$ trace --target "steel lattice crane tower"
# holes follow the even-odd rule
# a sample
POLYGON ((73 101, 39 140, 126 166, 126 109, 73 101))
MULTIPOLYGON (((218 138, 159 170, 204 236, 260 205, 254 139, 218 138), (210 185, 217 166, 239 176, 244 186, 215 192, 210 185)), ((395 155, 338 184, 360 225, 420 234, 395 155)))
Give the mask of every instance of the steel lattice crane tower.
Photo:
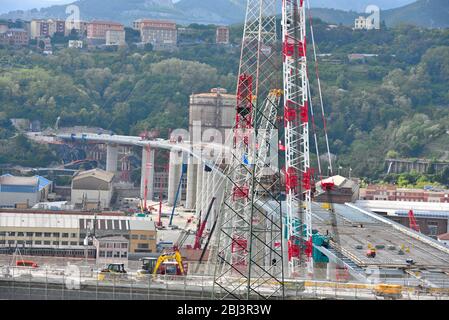
MULTIPOLYGON (((282 91, 275 90, 276 30, 276 0, 248 0, 237 87, 237 96, 235 126, 233 132, 233 145, 230 163, 228 164, 224 200, 218 223, 219 228, 217 238, 217 257, 214 274, 214 297, 222 299, 234 298, 239 299, 284 297, 283 279, 283 251, 280 188, 280 172, 269 176, 273 179, 266 183, 263 172, 272 167, 279 167, 278 163, 270 167, 274 152, 269 152, 271 141, 277 141, 274 135, 282 91)), ((278 160, 276 151, 274 159, 278 160)))
POLYGON ((299 276, 304 269, 304 262, 308 265, 306 270, 309 274, 313 273, 312 247, 311 183, 313 174, 310 167, 309 144, 309 123, 308 88, 306 40, 306 20, 304 0, 283 0, 282 10, 283 64, 284 86, 284 103, 285 145, 286 149, 285 154, 286 203, 288 232, 287 246, 288 274, 292 277, 299 276))

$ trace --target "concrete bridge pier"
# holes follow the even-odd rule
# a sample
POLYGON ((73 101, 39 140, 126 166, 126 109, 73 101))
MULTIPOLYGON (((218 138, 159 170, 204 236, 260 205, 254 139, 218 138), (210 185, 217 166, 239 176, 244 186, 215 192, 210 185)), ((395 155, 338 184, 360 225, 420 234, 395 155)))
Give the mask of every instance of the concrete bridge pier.
MULTIPOLYGON (((168 186, 168 206, 175 206, 175 200, 178 189, 179 182, 182 174, 183 158, 183 153, 179 151, 170 151, 169 169, 168 186)), ((182 187, 181 185, 180 193, 177 204, 179 204, 181 200, 182 191, 182 187)))
POLYGON ((117 171, 118 157, 118 146, 114 144, 108 144, 107 147, 106 167, 106 172, 116 173, 117 171))
POLYGON ((147 200, 153 200, 154 196, 154 182, 155 160, 155 150, 144 147, 142 151, 141 180, 141 186, 140 195, 143 200, 145 196, 145 181, 148 180, 147 200))
POLYGON ((195 209, 197 196, 197 177, 198 165, 196 162, 194 157, 190 155, 188 158, 187 178, 186 201, 185 208, 191 210, 195 209))
POLYGON ((203 180, 204 164, 201 163, 197 165, 197 175, 196 180, 197 178, 196 191, 196 216, 198 216, 202 206, 202 196, 203 180))

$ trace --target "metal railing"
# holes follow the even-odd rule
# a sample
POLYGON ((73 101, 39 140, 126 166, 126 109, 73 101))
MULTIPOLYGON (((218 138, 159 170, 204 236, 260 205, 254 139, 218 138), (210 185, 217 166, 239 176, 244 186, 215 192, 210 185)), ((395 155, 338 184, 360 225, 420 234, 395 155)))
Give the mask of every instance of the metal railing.
MULTIPOLYGON (((158 275, 154 277, 150 275, 139 276, 135 272, 123 275, 110 275, 103 278, 103 274, 86 267, 72 265, 64 269, 13 267, 0 267, 0 299, 41 300, 182 300, 207 300, 212 298, 213 282, 213 277, 209 275, 190 275, 186 276, 158 275)), ((298 300, 305 299, 384 299, 388 297, 380 295, 376 290, 376 284, 306 280, 285 280, 285 298, 298 300)), ((410 281, 405 278, 397 279, 392 282, 400 287, 401 296, 395 298, 416 300, 427 299, 442 299, 449 300, 449 283, 440 283, 438 288, 432 288, 421 286, 410 286, 410 281)), ((380 279, 380 283, 392 283, 391 279, 380 279)))

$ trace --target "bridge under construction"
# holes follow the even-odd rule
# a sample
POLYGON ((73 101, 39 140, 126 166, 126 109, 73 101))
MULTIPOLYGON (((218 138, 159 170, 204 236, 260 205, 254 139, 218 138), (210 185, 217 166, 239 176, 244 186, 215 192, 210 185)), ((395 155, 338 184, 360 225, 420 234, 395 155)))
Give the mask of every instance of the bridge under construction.
POLYGON ((23 296, 25 290, 34 288, 41 294, 50 287, 58 291, 57 284, 67 285, 67 279, 72 280, 74 290, 85 290, 86 297, 99 297, 98 292, 132 298, 135 291, 141 298, 152 299, 156 290, 165 290, 166 298, 265 299, 338 298, 449 298, 449 248, 426 236, 352 204, 335 204, 331 193, 335 187, 325 114, 317 63, 312 20, 306 13, 307 0, 282 0, 282 39, 277 39, 276 0, 248 0, 237 86, 234 126, 226 144, 219 145, 208 142, 195 143, 175 136, 169 141, 104 134, 78 133, 55 135, 55 140, 73 143, 80 142, 106 144, 108 149, 107 169, 116 168, 117 144, 142 147, 142 170, 141 197, 145 200, 153 198, 152 184, 155 162, 154 149, 170 150, 169 204, 177 206, 176 182, 182 174, 183 162, 192 169, 192 158, 209 173, 201 178, 201 188, 194 186, 197 196, 196 211, 201 223, 207 223, 210 240, 200 239, 199 247, 209 252, 207 260, 194 267, 189 267, 189 273, 181 277, 150 277, 142 281, 132 273, 125 279, 99 283, 95 274, 59 275, 52 270, 30 271, 5 271, 0 281, 4 295, 23 296), (322 117, 320 140, 311 95, 317 94, 322 117), (315 62, 316 86, 310 85, 308 56, 315 62), (324 169, 321 162, 319 141, 325 141, 328 169, 324 169), (203 158, 204 149, 218 151, 214 160, 203 158), (316 169, 312 168, 311 147, 315 147, 316 169), (313 202, 317 193, 328 199, 323 203, 313 202), (282 53, 275 49, 278 42, 282 42, 282 53), (284 70, 282 80, 277 77, 278 69, 284 70), (209 219, 211 205, 215 209, 209 219), (312 50, 308 55, 308 41, 312 50))

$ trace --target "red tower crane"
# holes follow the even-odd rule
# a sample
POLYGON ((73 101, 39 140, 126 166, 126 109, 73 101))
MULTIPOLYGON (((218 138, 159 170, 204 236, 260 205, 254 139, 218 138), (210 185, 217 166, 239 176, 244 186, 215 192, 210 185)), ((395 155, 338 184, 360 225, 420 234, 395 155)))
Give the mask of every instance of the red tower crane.
POLYGON ((408 214, 409 220, 409 225, 411 229, 416 231, 419 232, 420 232, 420 228, 418 224, 414 215, 414 213, 412 209, 411 209, 408 214))

